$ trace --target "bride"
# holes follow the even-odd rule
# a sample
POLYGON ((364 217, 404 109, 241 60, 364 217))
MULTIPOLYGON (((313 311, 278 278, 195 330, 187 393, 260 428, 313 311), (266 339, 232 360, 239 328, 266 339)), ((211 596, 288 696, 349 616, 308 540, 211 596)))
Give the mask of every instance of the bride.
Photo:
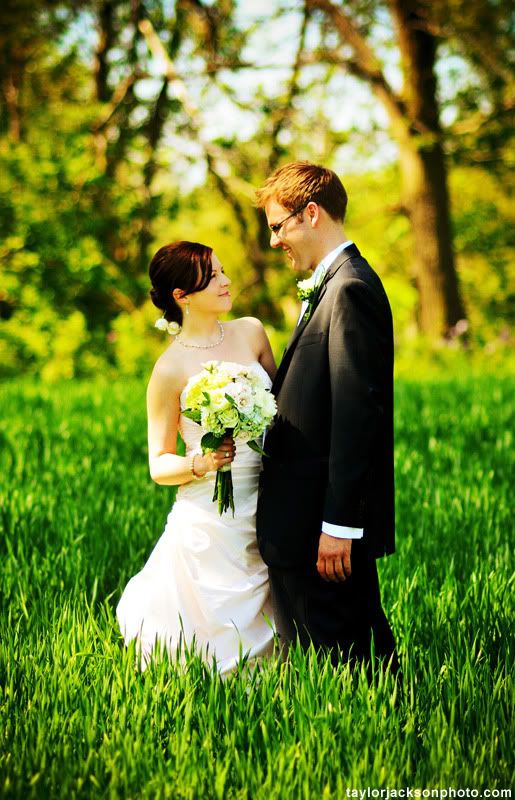
POLYGON ((174 655, 180 646, 194 646, 210 664, 214 656, 221 674, 235 667, 242 652, 254 657, 271 652, 273 641, 267 568, 259 554, 256 541, 255 524, 260 455, 228 436, 216 451, 203 455, 200 447, 201 427, 181 414, 181 394, 189 378, 197 374, 207 360, 229 361, 248 366, 260 373, 270 387, 276 368, 269 341, 259 320, 245 317, 221 324, 218 317, 231 310, 230 280, 210 247, 181 240, 160 248, 150 263, 151 299, 163 312, 163 326, 178 334, 156 363, 150 379, 147 395, 149 462, 151 478, 160 485, 180 486, 164 531, 142 570, 129 581, 117 607, 117 618, 126 643, 135 639, 144 669, 156 644, 163 645, 174 655), (227 463, 232 465, 235 512, 219 516, 213 495, 216 471, 227 463), (176 455, 176 442, 178 430, 187 446, 185 456, 176 455))

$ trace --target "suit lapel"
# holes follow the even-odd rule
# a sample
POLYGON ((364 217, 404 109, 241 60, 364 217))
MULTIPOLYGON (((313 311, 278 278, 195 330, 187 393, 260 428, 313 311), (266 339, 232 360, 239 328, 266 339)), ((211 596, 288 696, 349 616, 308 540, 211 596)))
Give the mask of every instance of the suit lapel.
POLYGON ((295 348, 294 347, 302 331, 307 324, 307 320, 302 320, 293 331, 289 341, 285 349, 274 380, 272 388, 272 392, 276 395, 279 390, 288 367, 295 348))
MULTIPOLYGON (((277 394, 281 386, 290 363, 296 345, 301 335, 309 320, 302 320, 293 331, 284 353, 280 364, 272 387, 272 391, 277 394)), ((313 311, 318 306, 327 290, 327 284, 335 274, 351 257, 355 257, 361 255, 355 244, 350 245, 341 252, 327 270, 315 303, 313 311)))

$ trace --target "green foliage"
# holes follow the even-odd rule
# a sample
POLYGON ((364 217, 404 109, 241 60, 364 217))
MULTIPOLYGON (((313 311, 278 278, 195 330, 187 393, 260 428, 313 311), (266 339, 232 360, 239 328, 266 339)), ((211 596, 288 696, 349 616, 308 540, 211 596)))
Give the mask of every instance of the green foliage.
POLYGON ((510 5, 492 0, 434 0, 431 4, 434 28, 445 36, 439 67, 440 79, 443 86, 441 105, 443 113, 449 111, 453 122, 446 130, 447 149, 455 163, 474 165, 480 164, 503 180, 508 175, 513 165, 513 146, 512 101, 514 76, 513 65, 505 55, 512 51, 514 43, 513 20, 510 5), (461 58, 465 60, 469 68, 465 74, 460 67, 461 58), (447 57, 451 52, 459 57, 447 57))
POLYGON ((510 191, 505 189, 487 172, 468 169, 458 169, 451 173, 451 187, 455 208, 454 217, 455 239, 459 270, 471 326, 477 341, 484 345, 502 344, 502 337, 508 337, 514 322, 515 296, 514 229, 515 217, 510 191))
MULTIPOLYGON (((10 150, 10 170, 0 178, 3 202, 0 211, 9 232, 0 248, 3 282, 0 308, 9 318, 0 319, 1 375, 6 376, 29 370, 47 380, 108 371, 129 376, 148 375, 167 338, 152 328, 160 312, 147 300, 135 308, 127 295, 140 293, 147 280, 144 275, 137 276, 120 278, 120 267, 103 253, 91 229, 94 212, 93 195, 71 204, 71 188, 58 182, 54 192, 39 176, 34 186, 30 178, 36 155, 23 146, 10 150), (118 295, 127 297, 128 310, 118 310, 118 295)), ((349 176, 346 182, 350 198, 347 232, 383 279, 393 309, 399 374, 445 371, 472 365, 505 369, 511 365, 510 309, 513 305, 512 221, 508 195, 488 174, 462 168, 451 175, 459 272, 467 302, 470 327, 468 351, 458 346, 460 340, 430 345, 416 332, 417 294, 407 266, 410 262, 410 238, 406 220, 395 207, 398 185, 395 169, 371 175, 349 176)), ((183 200, 174 219, 159 215, 155 224, 155 248, 180 237, 211 243, 233 281, 234 316, 249 313, 251 274, 229 208, 217 202, 212 188, 205 187, 183 200)), ((283 325, 275 328, 265 322, 276 356, 279 360, 298 317, 296 279, 281 254, 271 253, 265 291, 281 309, 283 325)), ((39 159, 38 176, 48 162, 39 159)), ((172 202, 173 193, 164 194, 164 203, 172 202)))
POLYGON ((453 339, 434 343, 417 334, 413 333, 396 342, 395 365, 394 369, 396 377, 421 380, 433 380, 447 376, 490 375, 494 381, 500 376, 515 375, 515 353, 511 342, 501 336, 488 341, 484 347, 477 343, 469 344, 464 336, 457 336, 453 339))
POLYGON ((0 247, 0 263, 2 271, 0 341, 7 356, 0 367, 4 375, 22 371, 34 372, 47 377, 70 377, 90 370, 95 340, 91 333, 104 323, 111 263, 101 249, 101 221, 95 213, 95 198, 91 188, 99 176, 85 134, 79 130, 61 137, 42 129, 33 132, 34 141, 9 145, 5 141, 1 144, 4 166, 0 180, 0 224, 5 235, 0 247), (63 160, 63 149, 69 149, 71 156, 63 160), (67 364, 58 364, 62 356, 67 364))
POLYGON ((130 313, 123 313, 117 316, 113 323, 112 331, 109 335, 115 364, 118 373, 124 376, 132 376, 149 375, 153 365, 166 346, 170 343, 169 335, 155 329, 154 324, 161 314, 151 302, 147 301, 138 309, 130 313))
MULTIPOLYGON (((114 321, 129 311, 136 311, 135 326, 148 290, 141 264, 143 217, 150 208, 153 214, 160 210, 160 195, 151 196, 143 183, 140 169, 132 171, 123 164, 111 173, 107 169, 99 128, 104 106, 92 99, 90 70, 72 53, 65 56, 53 43, 45 41, 31 57, 31 69, 27 72, 20 112, 24 122, 24 133, 18 142, 8 135, 0 136, 0 152, 4 166, 0 175, 0 265, 2 280, 0 290, 0 346, 3 354, 0 377, 27 372, 49 379, 93 374, 113 370, 116 359, 112 342, 118 334, 114 321)), ((133 352, 120 372, 131 375, 141 358, 133 352)), ((130 156, 137 162, 143 145, 136 138, 130 156)), ((169 210, 173 208, 173 191, 168 192, 169 210)))
POLYGON ((293 649, 286 665, 273 658, 254 669, 241 667, 224 682, 191 653, 184 669, 164 658, 142 674, 136 672, 134 649, 123 649, 113 610, 127 579, 141 568, 162 529, 175 491, 151 483, 147 469, 143 385, 136 381, 41 384, 12 382, 0 398, 0 468, 4 477, 0 491, 2 631, 0 654, 0 792, 6 800, 21 798, 239 798, 276 800, 319 797, 342 800, 348 787, 509 788, 512 778, 513 700, 513 557, 510 543, 514 399, 513 380, 467 379, 396 384, 397 554, 379 562, 383 600, 398 639, 404 674, 403 687, 381 674, 370 687, 363 673, 333 668, 293 649))
MULTIPOLYGON (((233 316, 257 315, 264 323, 279 359, 299 315, 294 278, 281 252, 272 252, 252 207, 253 189, 280 160, 303 157, 325 161, 342 174, 350 199, 346 231, 383 279, 393 307, 399 374, 486 365, 504 367, 509 359, 513 302, 513 216, 508 189, 492 178, 495 166, 481 158, 473 167, 455 167, 450 178, 458 269, 470 326, 466 350, 457 336, 449 345, 428 343, 417 335, 418 296, 410 266, 412 259, 409 221, 399 207, 399 179, 396 167, 383 166, 367 173, 349 144, 358 137, 370 153, 379 146, 371 110, 365 126, 341 129, 341 117, 330 112, 336 95, 353 91, 339 67, 312 63, 301 72, 295 93, 284 76, 257 80, 249 68, 242 83, 234 72, 247 46, 252 60, 255 37, 263 32, 258 48, 269 48, 279 21, 299 22, 298 9, 284 18, 247 22, 232 1, 214 4, 141 4, 70 2, 7 2, 0 12, 0 90, 5 101, 0 111, 0 379, 24 373, 50 380, 97 375, 147 376, 163 347, 163 337, 152 329, 156 313, 148 301, 147 265, 153 252, 164 243, 182 237, 211 244, 233 281, 233 316), (176 86, 165 87, 161 70, 132 15, 146 11, 193 101, 234 115, 234 132, 223 125, 203 128, 203 115, 191 109, 176 86), (104 38, 89 39, 84 32, 102 27, 104 38)), ((458 163, 468 163, 455 148, 486 153, 489 124, 469 125, 483 105, 503 129, 509 71, 501 59, 510 36, 503 4, 440 0, 430 9, 435 26, 449 20, 439 62, 443 109, 453 109, 468 129, 465 138, 453 132, 449 140, 458 163), (445 59, 454 48, 474 65, 470 75, 464 60, 445 59)), ((396 59, 388 32, 389 17, 382 12, 381 26, 370 25, 379 3, 359 1, 348 6, 385 61, 396 59)), ((309 40, 332 39, 329 28, 322 30, 313 15, 309 40)), ((491 149, 502 151, 507 141, 504 133, 491 149)))

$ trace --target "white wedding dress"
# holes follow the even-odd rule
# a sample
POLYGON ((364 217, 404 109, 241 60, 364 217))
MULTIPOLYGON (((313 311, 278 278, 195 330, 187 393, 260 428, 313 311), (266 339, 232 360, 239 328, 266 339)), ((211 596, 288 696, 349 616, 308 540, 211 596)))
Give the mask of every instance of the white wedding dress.
MULTIPOLYGON (((257 549, 255 524, 259 473, 261 468, 261 457, 236 438, 237 451, 232 466, 235 514, 229 511, 220 516, 213 498, 216 472, 207 473, 206 477, 180 486, 164 531, 143 569, 128 582, 116 610, 118 621, 126 643, 136 638, 141 654, 141 668, 146 667, 157 640, 175 656, 179 644, 195 647, 210 664, 215 656, 219 672, 223 674, 234 668, 243 652, 251 658, 271 653, 273 644, 272 613, 269 596, 268 571, 257 549)), ((186 444, 186 455, 199 450, 202 430, 198 424, 181 415, 180 432, 186 444)), ((271 384, 268 374, 257 361, 252 366, 271 384)))

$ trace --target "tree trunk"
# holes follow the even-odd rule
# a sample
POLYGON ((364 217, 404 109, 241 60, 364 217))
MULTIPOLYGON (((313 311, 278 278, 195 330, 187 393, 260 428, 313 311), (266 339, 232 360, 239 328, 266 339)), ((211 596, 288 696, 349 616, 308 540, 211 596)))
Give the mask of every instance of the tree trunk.
POLYGON ((400 161, 403 183, 404 205, 410 220, 413 242, 413 261, 419 297, 419 310, 418 319, 420 330, 433 339, 447 335, 456 322, 465 317, 465 311, 460 297, 452 247, 452 236, 450 224, 449 201, 443 152, 439 144, 430 149, 419 147, 417 136, 402 143, 400 149, 400 161))
POLYGON ((105 0, 101 4, 98 11, 98 25, 99 31, 97 47, 95 53, 94 71, 96 92, 96 97, 99 102, 107 103, 111 98, 111 92, 108 85, 109 68, 108 59, 109 53, 115 42, 114 19, 114 12, 115 8, 113 0, 105 0))
POLYGON ((364 35, 349 14, 331 0, 304 0, 310 10, 319 9, 329 17, 343 42, 351 46, 354 55, 343 58, 347 69, 357 77, 367 82, 388 113, 392 134, 400 149, 400 163, 403 181, 403 201, 410 220, 414 246, 414 263, 419 293, 419 327, 432 340, 447 335, 458 320, 465 317, 454 261, 447 177, 440 126, 435 73, 436 39, 427 29, 431 0, 387 0, 396 29, 404 82, 402 93, 395 92, 386 79, 379 60, 364 35))
POLYGON ((9 135, 12 140, 17 143, 21 141, 22 137, 22 133, 20 103, 19 99, 23 68, 20 64, 12 64, 10 69, 3 82, 3 92, 5 100, 8 117, 8 125, 9 135))
POLYGON ((152 196, 152 183, 158 169, 157 152, 161 138, 167 114, 167 107, 168 103, 167 94, 169 82, 167 77, 165 77, 159 94, 157 98, 145 131, 147 140, 148 158, 143 170, 143 199, 139 211, 140 223, 141 227, 138 236, 137 270, 145 274, 149 260, 148 248, 153 239, 152 228, 152 222, 155 216, 158 203, 158 199, 152 196))
POLYGON ((401 172, 403 180, 404 205, 410 219, 414 246, 414 265, 419 294, 419 326, 423 333, 434 339, 447 335, 456 322, 466 316, 460 295, 454 259, 446 165, 441 140, 436 80, 434 69, 436 57, 436 40, 424 27, 423 4, 406 0, 391 0, 390 4, 397 30, 404 75, 403 99, 408 117, 408 125, 399 139, 401 172))

